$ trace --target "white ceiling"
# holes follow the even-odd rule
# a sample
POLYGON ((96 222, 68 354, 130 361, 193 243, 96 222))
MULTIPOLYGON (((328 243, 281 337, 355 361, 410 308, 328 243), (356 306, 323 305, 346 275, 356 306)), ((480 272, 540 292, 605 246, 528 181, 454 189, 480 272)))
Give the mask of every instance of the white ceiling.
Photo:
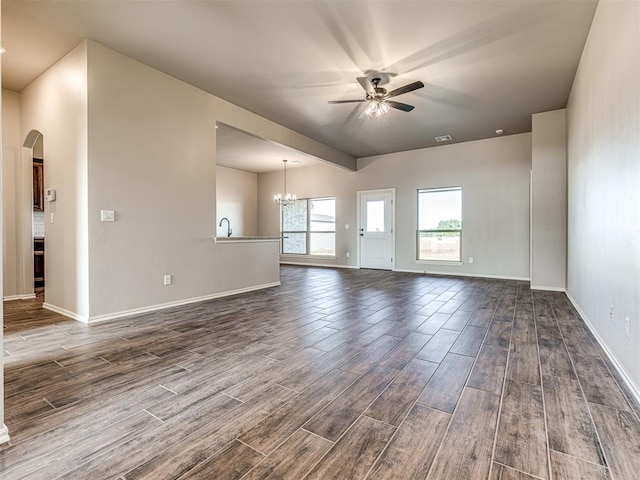
POLYGON ((357 157, 434 146, 436 135, 451 134, 456 142, 491 137, 499 127, 509 134, 530 131, 531 114, 565 107, 572 82, 596 6, 596 0, 527 0, 493 1, 482 0, 406 1, 401 0, 211 1, 65 0, 32 1, 2 0, 3 67, 3 85, 18 92, 86 36, 113 49, 290 128, 357 157), (357 119, 363 104, 328 105, 327 100, 354 99, 365 97, 355 77, 381 71, 390 89, 421 79, 427 87, 396 98, 417 107, 409 113, 393 110, 381 119, 357 119))

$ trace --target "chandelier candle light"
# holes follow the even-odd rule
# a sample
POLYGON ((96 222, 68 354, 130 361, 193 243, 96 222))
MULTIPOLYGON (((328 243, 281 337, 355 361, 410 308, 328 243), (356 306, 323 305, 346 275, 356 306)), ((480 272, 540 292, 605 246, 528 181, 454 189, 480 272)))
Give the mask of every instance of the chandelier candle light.
POLYGON ((288 161, 285 159, 283 159, 284 167, 284 189, 282 194, 278 193, 274 195, 274 201, 277 205, 282 206, 289 205, 295 203, 297 199, 295 194, 287 193, 286 180, 286 166, 288 161))

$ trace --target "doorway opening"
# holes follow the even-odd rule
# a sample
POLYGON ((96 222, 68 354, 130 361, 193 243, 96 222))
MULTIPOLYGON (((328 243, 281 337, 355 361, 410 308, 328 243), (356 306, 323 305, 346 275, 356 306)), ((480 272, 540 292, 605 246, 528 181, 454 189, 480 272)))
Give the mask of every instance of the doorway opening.
POLYGON ((45 287, 45 203, 44 180, 45 176, 44 167, 44 158, 43 135, 36 130, 32 130, 27 136, 23 146, 31 150, 32 180, 30 217, 31 231, 30 242, 33 252, 33 290, 36 295, 43 296, 45 287))

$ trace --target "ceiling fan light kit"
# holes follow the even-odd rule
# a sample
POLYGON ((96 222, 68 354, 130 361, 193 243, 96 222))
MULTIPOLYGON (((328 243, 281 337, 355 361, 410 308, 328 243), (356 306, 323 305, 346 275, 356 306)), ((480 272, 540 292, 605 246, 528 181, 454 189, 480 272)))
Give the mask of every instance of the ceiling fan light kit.
POLYGON ((371 100, 364 113, 371 118, 378 118, 384 115, 390 110, 390 106, 383 100, 374 99, 376 100, 371 100))
POLYGON ((362 116, 368 116, 371 118, 379 118, 386 114, 392 108, 407 112, 409 112, 415 108, 414 106, 398 102, 387 99, 416 90, 425 86, 420 80, 388 92, 385 88, 380 87, 381 78, 375 77, 370 80, 368 77, 358 77, 357 80, 364 89, 366 93, 365 99, 357 100, 347 100, 329 101, 328 104, 335 104, 365 102, 368 100, 369 104, 363 112, 362 116))

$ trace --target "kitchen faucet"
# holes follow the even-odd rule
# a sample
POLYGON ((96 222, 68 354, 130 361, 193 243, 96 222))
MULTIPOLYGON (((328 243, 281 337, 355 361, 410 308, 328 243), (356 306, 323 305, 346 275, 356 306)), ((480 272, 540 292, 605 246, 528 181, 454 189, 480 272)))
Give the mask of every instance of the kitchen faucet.
POLYGON ((230 226, 230 222, 228 218, 227 217, 223 217, 220 222, 218 227, 222 227, 222 224, 226 219, 227 223, 227 237, 231 237, 232 233, 232 230, 230 226))

